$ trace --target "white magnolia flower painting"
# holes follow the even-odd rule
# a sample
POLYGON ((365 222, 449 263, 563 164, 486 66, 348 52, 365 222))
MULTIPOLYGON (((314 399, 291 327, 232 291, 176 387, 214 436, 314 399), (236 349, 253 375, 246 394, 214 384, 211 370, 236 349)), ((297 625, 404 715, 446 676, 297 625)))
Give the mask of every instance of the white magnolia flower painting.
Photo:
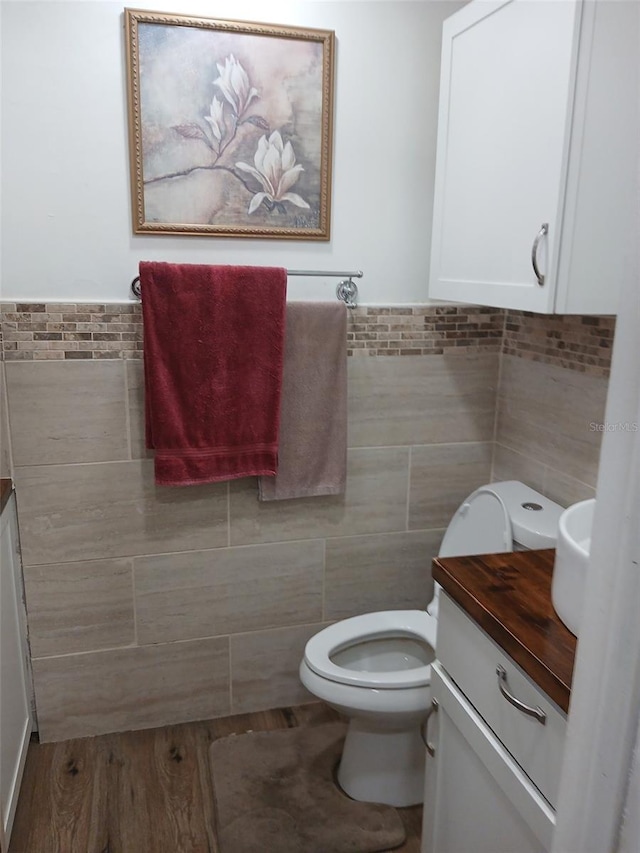
POLYGON ((130 118, 134 233, 172 233, 327 240, 329 236, 334 33, 330 31, 297 29, 125 10, 129 60, 130 118))
POLYGON ((278 203, 288 202, 302 208, 309 209, 310 205, 300 195, 288 191, 298 179, 303 166, 295 163, 295 156, 290 140, 284 146, 280 132, 275 130, 267 140, 266 136, 261 136, 254 158, 255 168, 243 162, 236 163, 236 168, 254 176, 263 187, 263 191, 254 194, 247 212, 252 213, 267 202, 269 210, 273 210, 278 203))

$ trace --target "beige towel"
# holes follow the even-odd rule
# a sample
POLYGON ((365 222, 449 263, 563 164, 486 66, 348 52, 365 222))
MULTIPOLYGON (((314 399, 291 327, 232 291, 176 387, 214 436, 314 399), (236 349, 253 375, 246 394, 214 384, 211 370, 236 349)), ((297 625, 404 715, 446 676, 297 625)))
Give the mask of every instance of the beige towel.
POLYGON ((259 478, 259 500, 265 501, 344 493, 346 481, 347 412, 347 368, 346 353, 347 309, 342 302, 320 303, 287 303, 279 449, 278 474, 274 477, 263 476, 259 478))

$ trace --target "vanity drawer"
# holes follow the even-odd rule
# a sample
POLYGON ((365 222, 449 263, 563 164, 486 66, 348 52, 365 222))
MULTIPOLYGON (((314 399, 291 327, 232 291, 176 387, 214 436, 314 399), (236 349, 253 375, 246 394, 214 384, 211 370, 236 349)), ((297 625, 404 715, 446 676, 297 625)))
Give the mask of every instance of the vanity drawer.
POLYGON ((563 757, 566 729, 566 715, 475 622, 447 595, 442 593, 440 601, 436 655, 442 666, 551 805, 555 808, 563 757), (544 724, 511 704, 501 693, 496 668, 501 666, 507 674, 502 686, 523 703, 534 708, 539 707, 546 716, 544 724))

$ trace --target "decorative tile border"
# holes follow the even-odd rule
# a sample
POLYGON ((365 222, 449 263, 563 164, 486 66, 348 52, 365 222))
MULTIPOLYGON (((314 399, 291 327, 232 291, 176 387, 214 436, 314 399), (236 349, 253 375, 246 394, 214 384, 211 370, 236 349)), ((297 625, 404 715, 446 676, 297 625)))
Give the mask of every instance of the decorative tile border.
POLYGON ((348 354, 355 356, 404 356, 442 354, 456 349, 477 352, 500 352, 504 321, 504 312, 500 309, 484 307, 447 305, 443 306, 372 307, 359 307, 350 312, 350 320, 348 328, 348 354))
POLYGON ((615 329, 615 316, 543 315, 520 311, 506 311, 502 353, 530 360, 547 363, 596 376, 608 376, 610 371, 611 353, 615 329))
MULTIPOLYGON (((143 349, 141 305, 134 304, 2 303, 0 307, 4 337, 3 349, 6 360, 35 360, 141 358, 143 349)), ((501 310, 482 307, 443 306, 361 307, 349 312, 348 355, 381 355, 390 356, 438 354, 457 348, 476 351, 500 351, 505 314, 501 310)))
POLYGON ((142 317, 141 306, 134 304, 2 303, 0 307, 4 356, 6 360, 99 359, 141 358, 143 346, 142 339, 142 317))
MULTIPOLYGON (((615 317, 546 315, 476 306, 428 306, 382 307, 360 307, 349 312, 348 337, 348 355, 353 356, 402 356, 442 354, 446 352, 498 352, 600 376, 608 376, 615 325, 615 317)), ((127 359, 141 358, 143 350, 142 310, 139 304, 0 303, 0 348, 6 360, 127 359)))

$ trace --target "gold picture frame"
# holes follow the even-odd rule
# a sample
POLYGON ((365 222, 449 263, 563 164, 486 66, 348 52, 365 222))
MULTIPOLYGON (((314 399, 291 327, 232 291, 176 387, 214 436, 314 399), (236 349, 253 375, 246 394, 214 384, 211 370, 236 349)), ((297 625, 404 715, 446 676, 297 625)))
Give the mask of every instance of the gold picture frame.
POLYGON ((129 130, 134 233, 310 240, 329 240, 335 32, 125 9, 129 104, 129 130))

